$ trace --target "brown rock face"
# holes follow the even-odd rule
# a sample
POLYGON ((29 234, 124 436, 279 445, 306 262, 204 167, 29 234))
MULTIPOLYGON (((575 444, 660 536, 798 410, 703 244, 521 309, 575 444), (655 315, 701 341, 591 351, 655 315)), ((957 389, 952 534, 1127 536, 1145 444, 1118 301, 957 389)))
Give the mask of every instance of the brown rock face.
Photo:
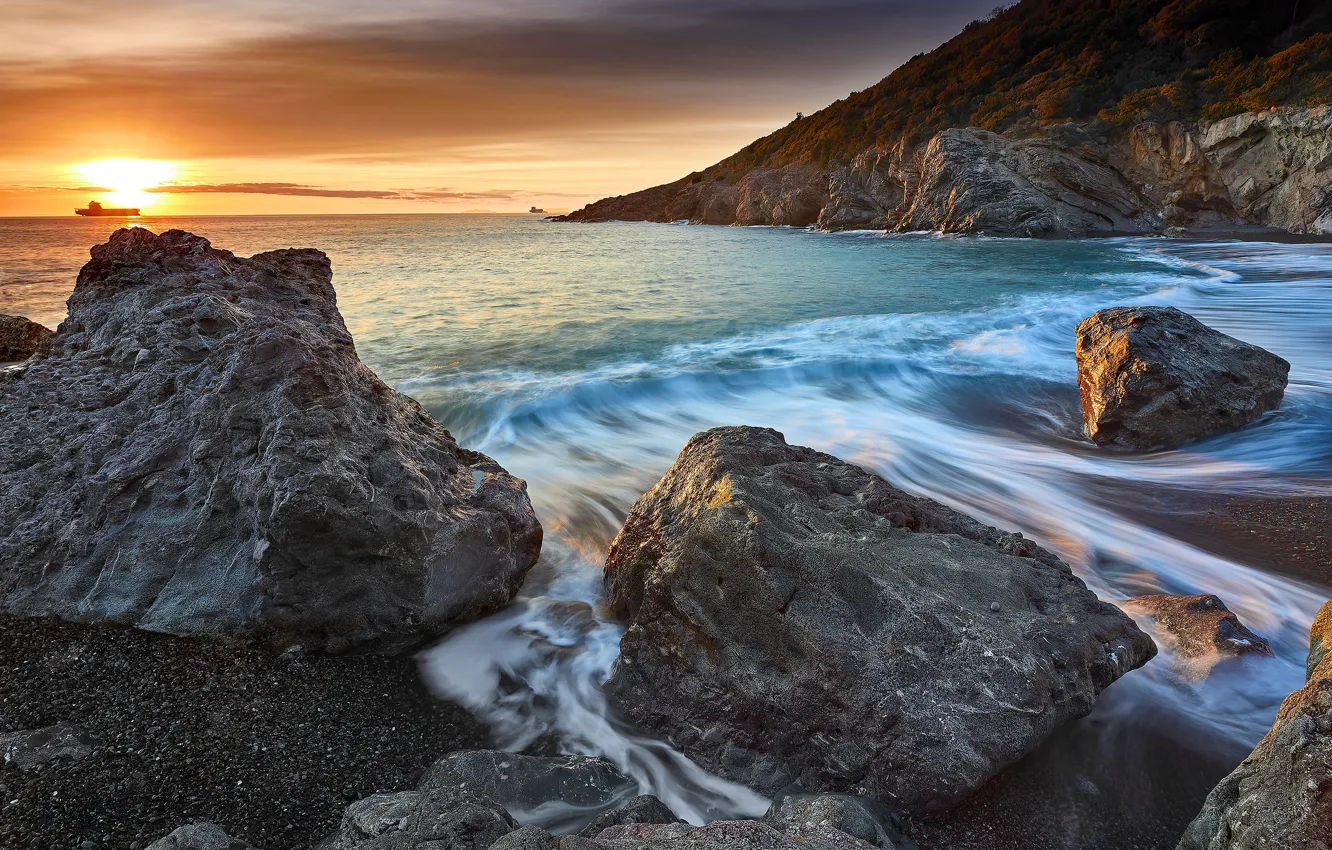
POLYGON ((1098 445, 1115 445, 1137 451, 1176 447, 1197 439, 1238 429, 1281 405, 1290 364, 1274 354, 1211 329, 1178 309, 1166 307, 1122 307, 1098 311, 1077 326, 1076 353, 1085 432, 1098 445))
POLYGON ((1329 850, 1332 846, 1332 655, 1325 651, 1332 638, 1332 602, 1323 608, 1314 624, 1311 643, 1323 653, 1311 652, 1307 685, 1285 700, 1271 729, 1247 759, 1215 788, 1181 840, 1177 850, 1249 850, 1253 848, 1287 848, 1291 850, 1329 850))
POLYGON ((20 375, 0 375, 0 612, 122 622, 174 634, 241 635, 328 649, 395 648, 417 643, 505 604, 537 558, 542 535, 522 483, 489 458, 462 448, 416 402, 391 390, 360 362, 336 306, 329 260, 317 250, 283 250, 245 258, 212 248, 205 239, 177 230, 159 235, 138 229, 119 231, 93 251, 69 301, 69 314, 49 349, 20 375))
POLYGON ((0 314, 0 362, 22 361, 48 346, 54 336, 53 332, 41 325, 33 322, 24 317, 0 314))
POLYGON ((1272 652, 1266 640, 1244 626, 1219 598, 1213 595, 1178 596, 1164 595, 1149 595, 1126 600, 1120 607, 1131 616, 1149 618, 1171 646, 1176 659, 1189 675, 1201 677, 1222 660, 1251 654, 1271 656, 1272 652))
POLYGON ((1091 710, 1100 691, 1156 654, 1154 644, 1121 611, 1100 601, 1055 556, 1017 534, 1000 532, 933 501, 904 494, 879 477, 827 454, 787 444, 775 430, 737 427, 712 429, 692 438, 668 473, 636 503, 607 553, 606 580, 612 610, 628 622, 617 668, 605 687, 612 703, 639 725, 662 735, 713 772, 771 794, 796 780, 806 789, 870 796, 903 813, 946 808, 1036 747, 1056 727, 1091 710))

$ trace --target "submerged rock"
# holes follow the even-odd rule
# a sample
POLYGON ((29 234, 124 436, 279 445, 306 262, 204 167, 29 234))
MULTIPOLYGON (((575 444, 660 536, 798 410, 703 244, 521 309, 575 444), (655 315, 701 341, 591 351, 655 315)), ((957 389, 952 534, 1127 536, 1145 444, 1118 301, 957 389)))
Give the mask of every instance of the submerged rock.
POLYGON ((1154 644, 1123 613, 1097 599, 1063 562, 1019 535, 998 531, 933 501, 901 493, 881 478, 829 455, 787 444, 775 430, 716 428, 693 437, 661 481, 636 503, 608 552, 606 580, 611 608, 629 624, 621 643, 621 658, 606 688, 613 705, 642 727, 662 735, 711 771, 770 794, 797 780, 806 789, 869 795, 904 813, 948 807, 1034 748, 1060 724, 1089 712, 1100 691, 1156 654, 1154 644))
MULTIPOLYGON (((1316 658, 1313 651, 1306 686, 1285 699, 1270 730, 1245 761, 1217 785, 1178 845, 1178 850, 1247 850, 1251 848, 1298 848, 1302 850, 1327 850, 1332 847, 1332 656, 1324 653, 1316 658)), ((1332 643, 1332 602, 1326 604, 1314 624, 1311 643, 1318 648, 1332 643)))
POLYGON ((57 759, 79 761, 90 755, 97 741, 81 727, 65 722, 61 722, 41 729, 0 734, 0 764, 14 766, 23 771, 39 767, 57 759))
POLYGON ((1209 594, 1189 596, 1153 595, 1132 598, 1122 603, 1121 608, 1130 615, 1149 618, 1170 645, 1176 659, 1187 674, 1193 677, 1202 677, 1221 660, 1249 655, 1273 656, 1267 641, 1244 626, 1218 597, 1209 594))
POLYGON ((605 759, 582 756, 537 757, 492 750, 476 750, 453 753, 435 763, 427 772, 421 787, 451 787, 462 788, 495 801, 525 821, 549 808, 550 819, 560 820, 560 811, 568 811, 575 821, 579 813, 594 814, 630 796, 637 788, 637 783, 620 773, 613 763, 605 759))
POLYGON ((1216 331, 1174 307, 1118 307, 1099 311, 1078 324, 1076 340, 1079 385, 1086 435, 1100 446, 1113 445, 1136 450, 1171 448, 1205 437, 1236 430, 1280 406, 1291 364, 1272 353, 1216 331))
POLYGON ((316 250, 281 250, 241 259, 189 233, 121 230, 93 251, 69 301, 69 314, 49 350, 20 376, 0 383, 0 612, 128 623, 173 634, 239 635, 332 650, 399 647, 418 643, 507 603, 538 556, 542 533, 521 482, 484 455, 461 448, 416 402, 391 390, 360 362, 336 305, 328 258, 316 250))
POLYGON ((24 317, 0 314, 0 363, 24 360, 48 346, 55 335, 51 330, 24 317))

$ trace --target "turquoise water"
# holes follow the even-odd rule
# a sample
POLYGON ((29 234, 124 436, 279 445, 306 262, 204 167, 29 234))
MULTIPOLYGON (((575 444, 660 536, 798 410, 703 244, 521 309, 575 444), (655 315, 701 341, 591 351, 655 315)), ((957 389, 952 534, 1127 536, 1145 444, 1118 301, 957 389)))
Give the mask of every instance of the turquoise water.
MULTIPOLYGON (((240 254, 291 246, 321 247, 332 259, 340 305, 363 359, 388 382, 422 401, 466 445, 485 451, 526 480, 548 537, 542 560, 515 607, 456 634, 425 660, 427 680, 491 721, 501 742, 516 747, 551 733, 569 750, 607 754, 634 771, 642 783, 695 820, 758 810, 763 801, 702 774, 663 745, 638 736, 608 713, 595 687, 614 662, 619 630, 598 613, 601 557, 633 500, 658 478, 691 433, 718 424, 759 424, 881 472, 893 483, 1037 539, 1060 553, 1098 594, 1113 600, 1152 591, 1218 593, 1250 626, 1271 639, 1279 656, 1207 690, 1173 681, 1161 659, 1112 688, 1122 711, 1157 710, 1184 717, 1205 736, 1251 747, 1270 722, 1281 697, 1300 685, 1308 623, 1329 591, 1201 550, 1160 522, 1143 524, 1133 493, 1162 488, 1216 494, 1332 494, 1332 247, 1139 239, 1049 242, 632 224, 556 225, 525 217, 166 218, 147 225, 191 229, 240 254), (1173 452, 1144 456, 1094 450, 1081 438, 1072 333, 1078 320, 1104 306, 1148 303, 1177 305, 1210 325, 1275 351, 1293 364, 1286 404, 1256 427, 1173 452)), ((94 220, 0 220, 0 309, 55 324, 79 264, 113 225, 94 220)))

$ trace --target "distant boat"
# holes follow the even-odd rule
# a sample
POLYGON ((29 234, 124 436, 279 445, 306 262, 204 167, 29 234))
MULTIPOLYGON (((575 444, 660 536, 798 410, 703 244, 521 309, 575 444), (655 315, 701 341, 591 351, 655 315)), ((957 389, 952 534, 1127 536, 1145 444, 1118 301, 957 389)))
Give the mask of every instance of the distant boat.
POLYGON ((545 214, 546 210, 533 206, 529 209, 529 213, 534 214, 545 214))
POLYGON ((82 216, 118 216, 123 217, 140 216, 140 208, 103 208, 100 203, 94 200, 90 202, 87 208, 79 209, 74 210, 76 214, 82 216))

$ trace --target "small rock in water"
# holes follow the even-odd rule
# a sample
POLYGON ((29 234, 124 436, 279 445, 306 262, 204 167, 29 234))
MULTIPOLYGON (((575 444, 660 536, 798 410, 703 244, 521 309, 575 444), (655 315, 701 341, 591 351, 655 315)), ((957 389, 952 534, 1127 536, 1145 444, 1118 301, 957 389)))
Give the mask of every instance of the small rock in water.
POLYGON ((1222 660, 1248 655, 1273 656, 1267 641, 1244 626, 1219 597, 1206 594, 1190 596, 1152 595, 1137 597, 1125 601, 1121 607, 1132 616, 1145 617, 1153 623, 1173 652, 1178 667, 1189 678, 1202 679, 1222 660))

